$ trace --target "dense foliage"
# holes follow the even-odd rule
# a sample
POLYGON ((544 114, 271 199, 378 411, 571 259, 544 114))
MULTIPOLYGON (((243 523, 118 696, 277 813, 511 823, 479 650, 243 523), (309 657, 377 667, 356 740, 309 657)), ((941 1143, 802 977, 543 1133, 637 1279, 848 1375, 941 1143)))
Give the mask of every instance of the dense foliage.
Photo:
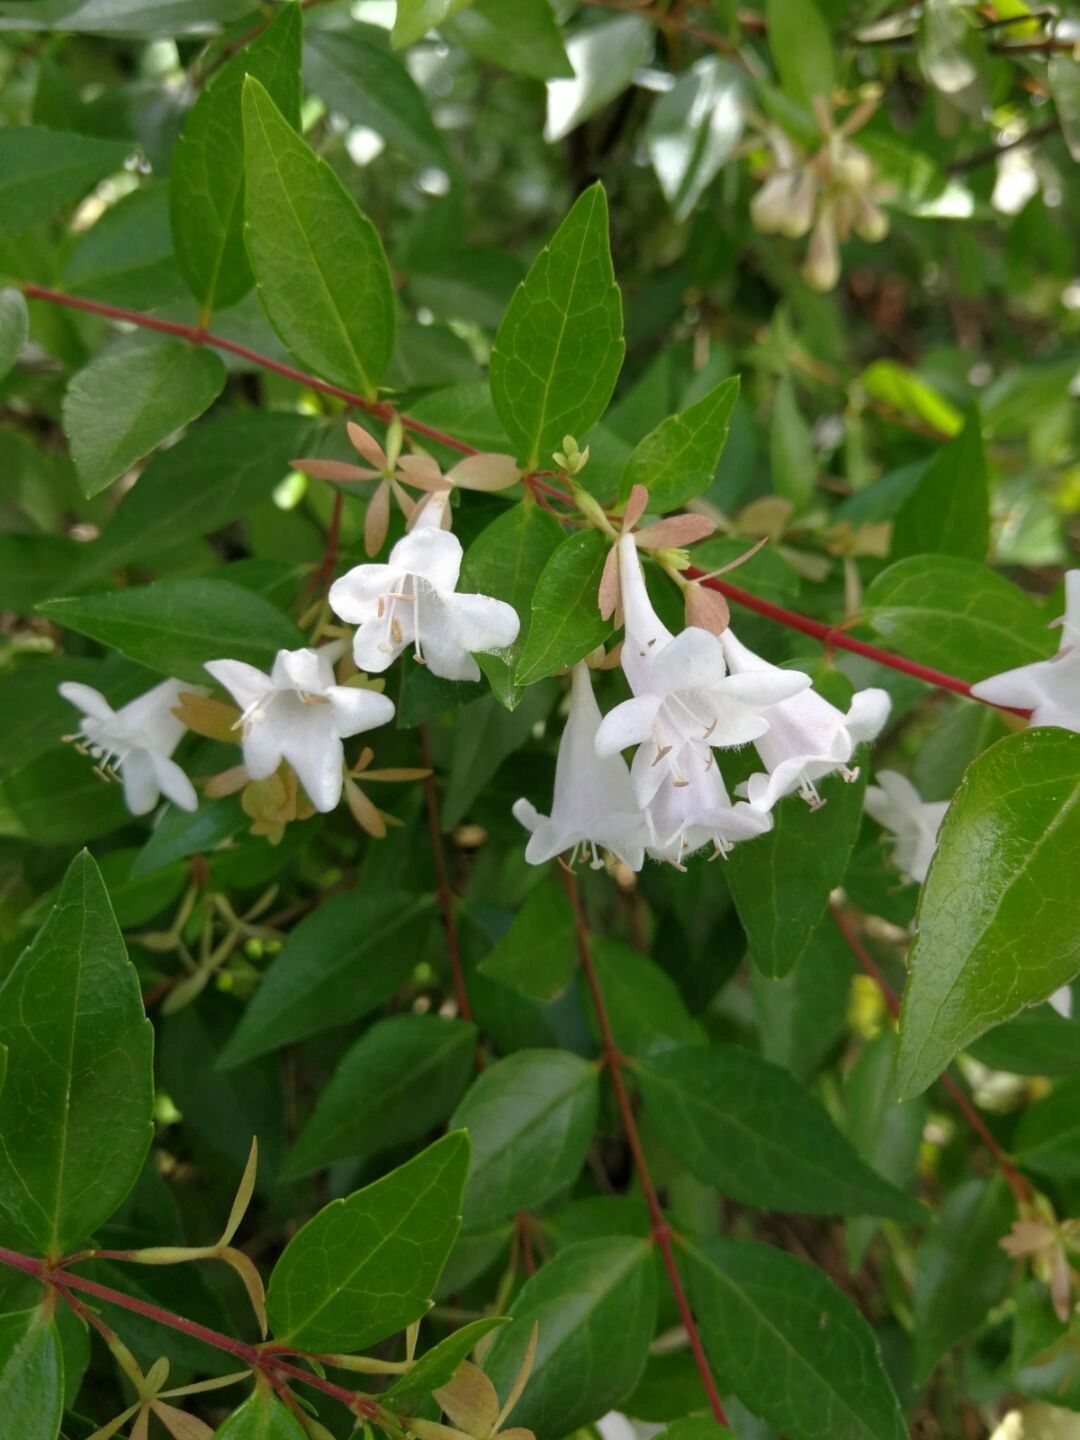
POLYGON ((1070 987, 1080 973, 1080 570, 1069 566, 1078 504, 1080 20, 1021 0, 863 0, 302 0, 0 0, 0 710, 0 1436, 68 1440, 342 1440, 357 1427, 398 1440, 538 1440, 664 1432, 674 1440, 900 1440, 903 1435, 1045 1440, 1079 1434, 1080 1026, 1070 987))

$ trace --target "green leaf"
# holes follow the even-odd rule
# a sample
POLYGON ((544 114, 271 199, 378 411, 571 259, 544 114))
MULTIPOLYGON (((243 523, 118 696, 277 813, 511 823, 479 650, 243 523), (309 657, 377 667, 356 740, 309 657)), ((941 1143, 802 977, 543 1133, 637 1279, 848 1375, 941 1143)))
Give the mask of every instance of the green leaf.
POLYGON ((599 587, 610 544, 609 540, 597 530, 584 530, 565 538, 553 553, 542 571, 533 595, 531 618, 524 647, 517 665, 515 684, 525 686, 578 662, 609 637, 613 623, 601 617, 598 604, 599 587))
POLYGON ((597 183, 582 194, 516 290, 496 335, 490 362, 491 393, 499 416, 527 469, 534 469, 570 435, 579 438, 605 411, 620 370, 624 353, 621 298, 614 279, 608 240, 608 210, 603 188, 597 183))
POLYGON ((650 496, 650 509, 662 512, 677 509, 709 487, 726 440, 731 416, 739 394, 739 378, 733 377, 723 381, 702 398, 679 414, 669 416, 637 444, 623 473, 620 490, 622 498, 628 497, 636 484, 647 486, 650 496))
POLYGON ((787 1072, 738 1046, 716 1045, 655 1052, 637 1061, 634 1068, 648 1111, 661 1127, 668 1145, 698 1178, 735 1199, 762 1208, 818 1214, 873 1214, 914 1221, 925 1216, 921 1206, 865 1166, 819 1102, 787 1072))
POLYGON ((796 964, 824 916, 829 896, 844 876, 861 823, 865 775, 847 783, 839 776, 828 777, 819 787, 825 805, 813 810, 798 796, 788 796, 773 810, 774 827, 766 834, 733 849, 725 873, 738 914, 747 935, 751 959, 764 974, 774 978, 787 974, 796 964))
POLYGON ((455 736, 446 792, 442 808, 442 827, 449 830, 461 821, 507 757, 520 749, 531 736, 536 725, 544 721, 552 707, 556 690, 553 681, 527 689, 517 710, 508 711, 491 695, 485 695, 463 707, 455 736))
POLYGON ((844 1033, 855 958, 831 918, 827 915, 818 925, 794 967, 780 978, 768 978, 754 965, 749 972, 750 987, 754 1000, 764 1057, 787 1068, 800 1080, 806 1081, 828 1057, 844 1033))
POLYGON ((13 288, 0 289, 0 379, 4 378, 14 366, 28 338, 29 330, 29 321, 26 303, 21 291, 13 288))
POLYGON ((61 591, 69 588, 71 572, 80 557, 78 543, 59 535, 0 534, 0 608, 30 615, 38 604, 61 591))
POLYGON ((448 1382, 479 1341, 493 1330, 509 1323, 509 1316, 491 1316, 467 1323, 424 1353, 412 1367, 381 1394, 381 1400, 395 1410, 421 1399, 448 1382))
POLYGON ((1066 144, 1074 161, 1080 161, 1080 67, 1076 63, 1075 56, 1063 54, 1049 55, 1048 72, 1048 82, 1066 144))
POLYGON ((420 924, 427 924, 432 904, 431 897, 354 891, 327 899, 290 931, 286 943, 272 963, 220 1060, 227 1069, 288 1043, 350 1021, 376 1008, 403 983, 418 961, 416 938, 420 924))
POLYGON ((535 1208, 575 1181, 585 1161, 597 1120, 600 1078, 595 1064, 562 1050, 521 1050, 484 1069, 455 1111, 450 1124, 468 1130, 473 1145, 473 1162, 465 1199, 465 1216, 470 1229, 525 1207, 535 1208))
POLYGON ((191 429, 181 441, 154 456, 123 500, 99 541, 80 549, 85 558, 75 573, 76 584, 127 565, 141 563, 191 537, 210 535, 241 518, 270 497, 274 487, 288 474, 290 460, 309 452, 319 431, 316 422, 307 417, 282 413, 260 412, 228 414, 191 429))
POLYGON ((288 123, 258 80, 248 75, 243 86, 243 115, 246 161, 246 243, 261 302, 272 325, 298 360, 323 378, 373 397, 394 348, 395 302, 390 268, 378 236, 369 219, 358 209, 328 164, 316 156, 288 123))
POLYGON ((202 667, 206 660, 225 657, 239 659, 268 670, 278 649, 302 646, 302 633, 278 610, 252 592, 221 579, 194 579, 161 580, 153 584, 101 594, 51 600, 38 607, 55 623, 88 636, 161 673, 196 683, 208 683, 202 667))
POLYGON ((56 1258, 86 1238, 115 1211, 133 1185, 145 1159, 152 1135, 152 1030, 144 1015, 137 974, 130 963, 97 867, 85 850, 71 863, 51 915, 0 987, 0 1042, 9 1052, 8 1078, 0 1100, 0 1231, 9 1243, 56 1258))
POLYGON ((573 71, 550 0, 514 0, 513 7, 507 7, 504 0, 474 0, 470 7, 440 27, 444 38, 450 43, 464 49, 476 58, 537 80, 573 75, 573 71))
POLYGON ((917 1254, 914 1294, 914 1383, 924 1385, 947 1349, 977 1329, 991 1308, 1006 1295, 1012 1263, 998 1244, 1010 1228, 1016 1205, 1001 1176, 988 1180, 971 1180, 947 1197, 934 1226, 929 1229, 917 1254))
POLYGON ((895 517, 890 555, 896 558, 925 553, 957 555, 977 561, 985 561, 990 541, 990 507, 987 469, 978 413, 974 411, 957 437, 939 449, 895 517))
POLYGON ((896 1085, 901 1100, 922 1092, 965 1045, 1022 1009, 1043 1000, 1080 971, 1080 895, 1064 881, 1080 848, 1080 735, 1050 727, 1014 734, 994 745, 971 765, 943 821, 936 851, 922 894, 901 1013, 896 1085))
POLYGON ((75 238, 66 256, 63 270, 64 288, 72 293, 130 309, 151 310, 188 305, 189 291, 175 259, 169 214, 170 182, 160 180, 131 191, 106 210, 90 229, 75 238))
POLYGON ((449 1115, 471 1079, 477 1037, 474 1025, 433 1015, 398 1015, 376 1023, 348 1050, 326 1086, 289 1157, 284 1172, 287 1178, 299 1177, 344 1158, 366 1158, 422 1138, 449 1115))
POLYGON ((175 432, 203 413, 222 391, 226 377, 225 367, 215 352, 143 333, 122 339, 99 354, 71 380, 63 403, 63 423, 84 495, 94 496, 128 471, 134 463, 175 432))
POLYGON ((1056 633, 1047 628, 1047 618, 1028 595, 983 565, 955 557, 927 555, 904 559, 878 575, 866 592, 863 615, 885 641, 910 658, 972 682, 1047 657, 1056 647, 1056 633))
MULTIPOLYGON (((590 938, 590 949, 616 1045, 623 1054, 634 1055, 674 1046, 692 1045, 703 1041, 702 1032, 687 1010, 675 982, 652 960, 619 941, 594 936, 590 938)), ((595 1033, 599 1034, 591 1001, 589 1011, 595 1033)))
POLYGON ((550 144, 560 140, 626 90, 640 68, 648 62, 654 43, 652 28, 641 16, 619 15, 602 18, 577 30, 566 46, 566 52, 574 77, 549 81, 544 137, 550 144))
POLYGON ((62 1351, 55 1323, 44 1306, 0 1316, 0 1411, 8 1434, 21 1440, 57 1440, 64 1407, 64 1372, 62 1351))
POLYGON ((332 109, 354 123, 372 128, 386 140, 387 144, 419 162, 450 169, 451 163, 443 138, 433 122, 426 99, 403 63, 388 51, 383 30, 354 22, 348 30, 314 29, 307 37, 304 56, 304 73, 308 88, 332 109))
POLYGON ((674 1421, 666 1427, 657 1440, 734 1440, 733 1432, 713 1419, 703 1416, 691 1416, 674 1421))
POLYGON ((292 1412, 273 1394, 268 1385, 257 1382, 255 1391, 214 1433, 214 1440, 304 1440, 305 1432, 292 1412))
POLYGON ((835 80, 835 67, 830 33, 824 17, 815 0, 766 0, 765 17, 769 40, 769 52, 779 74, 782 89, 791 100, 808 109, 815 96, 829 103, 835 80))
POLYGON ((1077 1103, 1080 1092, 1080 1077, 1075 1076, 1059 1084, 1044 1098, 1025 1111, 1017 1128, 1013 1149, 1020 1164, 1040 1175, 1060 1180, 1073 1180, 1080 1177, 1080 1108, 1077 1103))
POLYGON ((967 1047, 974 1058, 991 1069, 1007 1071, 1012 1074, 1047 1076, 1070 1075, 1080 1070, 1080 1015, 1067 1020, 1048 1005, 1037 1005, 1021 1012, 1003 1025, 994 1028, 967 1047))
POLYGON ((948 96, 958 96, 977 84, 986 54, 975 28, 968 20, 965 7, 956 0, 926 0, 921 12, 917 46, 920 67, 930 84, 948 96))
POLYGON ((906 1440, 908 1431, 884 1368, 875 1336, 855 1306, 816 1267, 765 1245, 713 1238, 684 1246, 692 1300, 712 1367, 723 1392, 734 1392, 746 1406, 791 1440, 906 1440))
POLYGON ((68 845, 82 843, 117 830, 130 821, 121 786, 104 786, 91 761, 68 747, 58 746, 10 769, 0 777, 0 836, 12 837, 43 845, 68 845))
POLYGON ((649 156, 665 196, 677 221, 684 221, 732 153, 743 133, 744 80, 741 72, 733 62, 717 56, 705 56, 675 79, 673 87, 655 100, 646 125, 646 140, 649 156))
POLYGON ((244 137, 241 104, 245 75, 255 76, 292 129, 300 130, 300 67, 303 33, 300 6, 285 3, 275 20, 215 73, 189 112, 175 146, 170 177, 171 219, 177 262, 201 308, 202 319, 242 298, 255 283, 244 247, 244 137))
POLYGON ((0 236, 15 235, 82 197, 103 178, 121 169, 132 148, 129 143, 29 126, 9 126, 0 132, 0 236))
POLYGON ((656 1273, 652 1249, 648 1241, 615 1237, 576 1243, 559 1250, 521 1289, 510 1308, 513 1323, 499 1333, 484 1365, 500 1396, 506 1396, 518 1372, 534 1326, 539 1325, 535 1362, 524 1394, 512 1412, 511 1425, 533 1430, 538 1440, 556 1440, 597 1419, 629 1394, 642 1373, 656 1322, 656 1273))
POLYGON ((392 33, 392 44, 395 49, 403 48, 422 38, 428 32, 469 4, 471 0, 398 0, 392 33))
POLYGON ((786 375, 777 383, 770 426, 770 463, 773 491, 791 501, 797 508, 805 508, 813 498, 816 484, 816 464, 811 432, 799 409, 793 385, 786 375))
POLYGON ((531 999, 546 1003, 562 993, 569 982, 574 966, 574 915, 565 891, 552 880, 542 880, 528 895, 507 932, 488 953, 478 966, 481 972, 531 999))
POLYGON ((326 1206, 295 1235, 273 1269, 267 1296, 267 1313, 274 1336, 292 1347, 321 1353, 357 1351, 391 1335, 422 1316, 459 1232, 462 1193, 469 1164, 469 1137, 456 1129, 374 1184, 326 1206))
POLYGON ((963 415, 955 406, 918 375, 890 361, 879 360, 872 363, 859 377, 858 384, 867 395, 895 409, 902 415, 918 420, 950 437, 960 433, 964 424, 963 415))
POLYGON ((509 651, 476 657, 500 703, 510 709, 516 708, 524 688, 514 680, 514 671, 523 652, 530 630, 531 602, 544 567, 565 538, 558 521, 528 498, 501 515, 483 530, 465 553, 458 589, 488 595, 511 604, 523 621, 518 637, 509 651))
POLYGON ((205 35, 217 33, 222 27, 252 11, 250 0, 6 0, 0 6, 0 29, 57 30, 62 32, 172 39, 181 35, 205 35))

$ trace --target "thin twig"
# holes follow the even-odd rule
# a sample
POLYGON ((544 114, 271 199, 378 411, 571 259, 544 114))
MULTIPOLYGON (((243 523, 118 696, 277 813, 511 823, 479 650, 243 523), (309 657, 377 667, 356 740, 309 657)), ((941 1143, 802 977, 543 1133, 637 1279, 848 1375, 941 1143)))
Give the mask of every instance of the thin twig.
POLYGON ((423 761, 427 772, 424 782, 427 815, 436 877, 436 885, 451 967, 454 991, 458 1010, 463 1019, 472 1022, 473 1014, 464 978, 454 906, 454 899, 447 872, 430 744, 426 726, 420 725, 419 732, 423 761))

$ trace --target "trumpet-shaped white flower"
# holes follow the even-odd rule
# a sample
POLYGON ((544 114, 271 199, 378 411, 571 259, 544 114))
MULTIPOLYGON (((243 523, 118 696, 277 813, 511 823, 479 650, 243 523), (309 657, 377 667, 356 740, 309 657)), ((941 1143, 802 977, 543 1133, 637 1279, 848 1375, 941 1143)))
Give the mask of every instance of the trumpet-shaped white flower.
POLYGON ((926 877, 936 845, 938 833, 949 802, 924 802, 911 782, 897 772, 882 770, 877 772, 878 785, 867 786, 864 804, 867 813, 894 837, 893 861, 906 880, 922 884, 926 877))
POLYGON ((340 641, 316 649, 279 650, 269 675, 244 662, 226 659, 206 662, 205 669, 231 694, 242 710, 240 725, 245 768, 253 780, 268 779, 284 759, 290 764, 318 812, 331 812, 341 799, 344 758, 343 740, 388 722, 395 714, 392 700, 375 691, 336 684, 333 665, 345 649, 340 641))
MULTIPOLYGON (((854 780, 859 772, 847 767, 857 745, 877 738, 892 706, 887 692, 871 687, 855 694, 846 715, 811 689, 769 708, 764 714, 770 728, 753 743, 769 774, 751 776, 745 790, 751 803, 769 810, 781 797, 796 791, 814 807, 821 803, 814 782, 837 771, 847 780, 854 780)), ((731 674, 744 674, 771 671, 786 674, 745 647, 729 629, 720 637, 731 674)))
POLYGON ((186 729, 173 713, 183 690, 204 693, 199 686, 189 686, 170 678, 115 712, 98 690, 76 682, 63 682, 59 687, 60 694, 84 713, 77 733, 74 737, 99 762, 98 771, 107 779, 114 770, 123 782, 125 803, 133 815, 150 813, 162 794, 185 811, 194 811, 198 805, 195 790, 183 770, 170 758, 186 729))
POLYGON ((678 789, 692 785, 714 768, 713 749, 737 746, 757 739, 767 731, 766 709, 808 688, 808 676, 774 668, 729 676, 722 641, 710 632, 692 626, 673 637, 656 615, 649 600, 632 535, 619 540, 620 579, 625 629, 622 664, 635 696, 616 707, 603 719, 597 735, 597 754, 610 756, 632 746, 640 746, 631 768, 635 794, 640 806, 647 806, 667 779, 678 789))
POLYGON ((635 802, 628 769, 620 755, 597 757, 595 742, 601 719, 587 665, 580 663, 573 670, 570 710, 557 753, 553 803, 550 817, 540 815, 533 804, 523 797, 513 805, 513 815, 532 833, 526 849, 527 862, 540 865, 569 850, 572 864, 580 849, 591 849, 593 868, 601 865, 596 846, 608 850, 633 870, 639 870, 643 862, 644 830, 635 802))
POLYGON ((1062 631, 1058 652, 1050 659, 1018 667, 982 681, 971 687, 971 694, 976 698, 995 705, 1031 710, 1031 724, 1037 726, 1056 726, 1080 732, 1080 568, 1068 572, 1065 579, 1066 611, 1060 622, 1062 631))
MULTIPOLYGON (((455 534, 424 522, 394 545, 387 564, 360 564, 335 582, 328 593, 331 606, 343 620, 358 627, 354 639, 354 658, 359 668, 370 673, 382 672, 411 644, 417 661, 428 664, 433 674, 452 680, 477 680, 481 677, 473 653, 506 649, 516 640, 520 624, 516 611, 506 602, 482 595, 455 593, 462 561, 462 546, 455 534)), ((434 520, 440 512, 428 506, 434 520)))
POLYGON ((679 786, 670 780, 664 781, 644 811, 649 855, 682 868, 686 859, 707 845, 713 845, 713 856, 726 855, 736 842, 767 832, 772 827, 772 817, 768 812, 741 801, 732 804, 717 766, 713 765, 687 785, 679 786))

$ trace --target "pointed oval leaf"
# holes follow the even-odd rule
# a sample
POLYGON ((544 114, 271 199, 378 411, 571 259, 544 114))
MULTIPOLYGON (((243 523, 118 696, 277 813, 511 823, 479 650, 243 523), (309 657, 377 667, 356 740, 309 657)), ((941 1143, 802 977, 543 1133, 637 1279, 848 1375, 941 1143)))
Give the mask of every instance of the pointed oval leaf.
POLYGON ((273 1270, 267 1297, 268 1314, 274 1337, 300 1349, 323 1353, 355 1352, 391 1335, 423 1315, 460 1229, 462 1195, 469 1164, 469 1139, 463 1131, 455 1130, 382 1179, 344 1199, 329 1203, 293 1237, 273 1270))
POLYGON ((600 585, 611 542, 597 530, 586 530, 566 537, 548 559, 533 592, 531 621, 515 675, 515 684, 525 686, 578 662, 609 637, 613 621, 601 618, 598 603, 600 585))
POLYGON ((130 143, 31 126, 9 127, 0 132, 0 236, 17 234, 81 197, 106 176, 121 169, 132 148, 130 143))
POLYGON ((26 301, 21 291, 13 288, 0 289, 0 379, 4 378, 14 366, 28 337, 29 323, 26 301))
POLYGON ((996 743, 973 762, 947 812, 921 898, 901 1014, 896 1079, 899 1096, 904 1100, 925 1090, 959 1050, 986 1031, 1073 980, 1080 969, 1080 893, 1068 881, 1080 849, 1080 735, 1057 728, 1042 728, 1011 735, 996 743))
POLYGON ((0 1043, 7 1047, 10 1065, 0 1103, 0 1231, 8 1243, 58 1257, 109 1219, 135 1182, 149 1147, 152 1131, 152 1030, 144 1014, 137 974, 130 962, 97 866, 85 850, 71 863, 49 917, 0 988, 0 1043))
POLYGON ((411 1368, 382 1393, 381 1397, 390 1408, 395 1410, 421 1399, 450 1380, 462 1361, 466 1359, 480 1340, 494 1329, 509 1323, 509 1316, 493 1316, 483 1318, 464 1325, 423 1354, 411 1368))
POLYGON ((937 451, 895 517, 890 555, 895 559, 923 553, 942 553, 984 561, 990 544, 990 504, 987 469, 978 411, 969 417, 961 433, 937 451))
POLYGON ((63 1355, 55 1323, 43 1305, 36 1308, 0 1316, 0 1416, 3 1420, 5 1433, 20 1440, 56 1440, 64 1410, 64 1384, 63 1355))
POLYGON ((272 1393, 266 1384, 258 1384, 255 1391, 214 1433, 214 1440, 305 1440, 305 1431, 291 1411, 272 1393))
POLYGON ((649 509, 660 512, 676 509, 709 487, 727 437, 731 415, 739 393, 738 376, 723 381, 682 412, 668 417, 638 443, 628 462, 621 481, 621 494, 625 499, 638 483, 649 490, 649 509))
POLYGON ((272 325, 298 360, 324 378, 373 398, 394 346, 395 302, 391 272, 379 238, 369 219, 359 210, 327 163, 318 157, 288 123, 258 80, 249 75, 244 82, 242 104, 246 161, 246 243, 261 302, 272 325))

